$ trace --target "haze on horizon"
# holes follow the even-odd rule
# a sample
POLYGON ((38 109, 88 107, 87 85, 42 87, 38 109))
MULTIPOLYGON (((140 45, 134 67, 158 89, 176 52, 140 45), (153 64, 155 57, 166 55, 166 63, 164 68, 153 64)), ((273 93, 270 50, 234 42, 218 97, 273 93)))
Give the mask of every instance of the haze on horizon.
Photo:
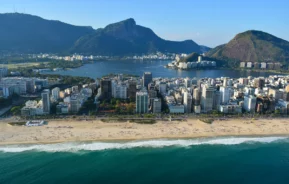
POLYGON ((288 20, 289 14, 288 9, 289 5, 289 1, 285 0, 266 1, 258 0, 251 1, 249 0, 237 1, 225 0, 221 1, 210 0, 198 1, 180 0, 178 1, 170 0, 159 2, 151 0, 141 0, 137 1, 127 0, 109 0, 87 0, 81 2, 76 0, 52 0, 48 1, 28 0, 0 0, 1 4, 0 13, 18 12, 36 15, 46 19, 58 20, 75 25, 91 26, 95 29, 104 27, 109 24, 130 18, 134 18, 138 24, 152 29, 156 34, 165 39, 172 40, 184 40, 191 39, 202 45, 213 47, 226 43, 238 33, 250 30, 260 30, 269 33, 286 40, 289 40, 288 32, 289 28, 288 20))

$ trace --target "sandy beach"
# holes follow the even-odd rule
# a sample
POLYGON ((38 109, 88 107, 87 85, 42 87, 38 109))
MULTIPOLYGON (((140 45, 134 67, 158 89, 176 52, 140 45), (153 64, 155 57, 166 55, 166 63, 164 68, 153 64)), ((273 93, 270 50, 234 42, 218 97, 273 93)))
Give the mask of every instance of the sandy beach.
POLYGON ((138 140, 147 139, 170 138, 188 138, 205 137, 228 136, 259 136, 282 135, 289 135, 289 119, 257 119, 259 120, 243 119, 216 120, 211 124, 207 124, 197 119, 191 119, 181 122, 164 122, 160 121, 155 124, 141 124, 126 122, 115 122, 105 123, 97 120, 93 121, 78 121, 74 120, 58 121, 49 121, 48 125, 38 127, 12 126, 4 122, 0 122, 0 145, 13 144, 19 144, 50 143, 76 141, 92 141, 115 140, 138 140))

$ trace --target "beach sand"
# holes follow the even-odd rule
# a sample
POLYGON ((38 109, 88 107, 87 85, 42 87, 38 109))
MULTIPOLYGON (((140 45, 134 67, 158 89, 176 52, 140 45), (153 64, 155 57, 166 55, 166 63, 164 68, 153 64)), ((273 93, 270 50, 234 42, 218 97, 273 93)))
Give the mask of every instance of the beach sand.
POLYGON ((255 120, 247 119, 238 119, 216 120, 211 124, 207 124, 197 119, 187 119, 189 120, 177 122, 160 121, 155 124, 141 124, 126 122, 116 122, 104 123, 99 120, 89 121, 78 121, 74 120, 56 121, 48 121, 48 125, 38 127, 12 126, 4 122, 0 122, 0 145, 13 144, 20 144, 51 143, 77 141, 93 141, 116 140, 140 140, 147 139, 170 138, 188 138, 205 137, 228 136, 259 136, 282 135, 289 135, 289 119, 259 119, 255 120))

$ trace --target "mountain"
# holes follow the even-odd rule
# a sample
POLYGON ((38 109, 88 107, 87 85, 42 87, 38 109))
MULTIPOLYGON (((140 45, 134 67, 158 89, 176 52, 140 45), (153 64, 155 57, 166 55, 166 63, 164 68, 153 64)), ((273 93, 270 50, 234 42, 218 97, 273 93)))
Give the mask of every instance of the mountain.
POLYGON ((213 49, 206 53, 206 56, 222 60, 237 61, 249 61, 260 62, 264 61, 277 62, 283 62, 281 63, 289 62, 289 42, 264 32, 260 31, 251 30, 239 34, 234 37, 229 43, 219 46, 213 49))
POLYGON ((191 40, 181 41, 171 41, 165 40, 157 36, 151 29, 141 26, 137 25, 134 19, 131 18, 126 20, 106 26, 105 28, 96 30, 96 32, 82 37, 78 39, 70 51, 75 52, 87 54, 112 55, 122 56, 123 55, 144 54, 156 52, 186 53, 196 52, 201 53, 208 50, 208 47, 200 46, 191 40))
POLYGON ((73 45, 76 40, 85 35, 95 32, 95 30, 90 27, 75 26, 58 21, 50 20, 46 20, 37 16, 30 15, 26 14, 14 13, 7 13, 3 14, 0 14, 0 51, 11 51, 31 53, 42 52, 61 52, 69 49, 73 45))
POLYGON ((136 25, 135 19, 130 19, 106 26, 105 28, 95 30, 91 27, 80 26, 76 26, 53 20, 47 20, 40 17, 26 14, 15 13, 0 14, 0 52, 2 51, 26 53, 37 53, 41 52, 45 53, 75 53, 109 55, 122 56, 127 55, 153 53, 158 51, 162 52, 185 53, 197 52, 202 53, 206 52, 209 48, 204 46, 200 46, 191 40, 181 41, 169 41, 159 38, 151 29, 136 25))

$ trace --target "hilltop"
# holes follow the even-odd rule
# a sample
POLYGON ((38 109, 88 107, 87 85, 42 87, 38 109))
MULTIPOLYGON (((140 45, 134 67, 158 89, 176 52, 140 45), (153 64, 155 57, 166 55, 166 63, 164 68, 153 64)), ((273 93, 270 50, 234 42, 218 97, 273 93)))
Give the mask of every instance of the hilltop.
POLYGON ((233 39, 226 44, 217 47, 213 49, 206 53, 206 56, 222 60, 235 61, 248 61, 261 62, 265 61, 286 63, 289 62, 289 42, 267 33, 260 31, 251 30, 236 35, 233 39))
POLYGON ((167 52, 178 53, 188 53, 195 52, 202 53, 207 52, 209 48, 205 46, 200 46, 191 40, 179 41, 171 41, 165 40, 159 37, 150 29, 136 24, 135 20, 131 18, 117 23, 111 24, 103 28, 95 30, 89 26, 77 26, 54 20, 47 20, 37 16, 27 14, 15 13, 7 13, 3 14, 0 14, 0 52, 38 53, 77 53, 98 55, 119 56, 138 54, 148 54, 158 52, 169 53, 167 52))
POLYGON ((24 53, 51 52, 61 52, 68 49, 73 45, 76 40, 82 36, 95 32, 95 30, 91 27, 80 26, 76 26, 53 20, 47 20, 40 17, 26 14, 16 13, 6 13, 4 14, 0 14, 0 51, 12 51, 24 53))
POLYGON ((136 24, 134 19, 131 18, 126 20, 109 25, 102 29, 98 29, 95 33, 81 37, 75 44, 71 51, 74 52, 78 52, 88 54, 113 55, 124 55, 141 54, 145 54, 157 52, 170 53, 188 53, 195 52, 202 53, 208 50, 208 47, 198 45, 198 44, 191 40, 179 41, 171 41, 165 40, 159 37, 150 29, 136 24))

